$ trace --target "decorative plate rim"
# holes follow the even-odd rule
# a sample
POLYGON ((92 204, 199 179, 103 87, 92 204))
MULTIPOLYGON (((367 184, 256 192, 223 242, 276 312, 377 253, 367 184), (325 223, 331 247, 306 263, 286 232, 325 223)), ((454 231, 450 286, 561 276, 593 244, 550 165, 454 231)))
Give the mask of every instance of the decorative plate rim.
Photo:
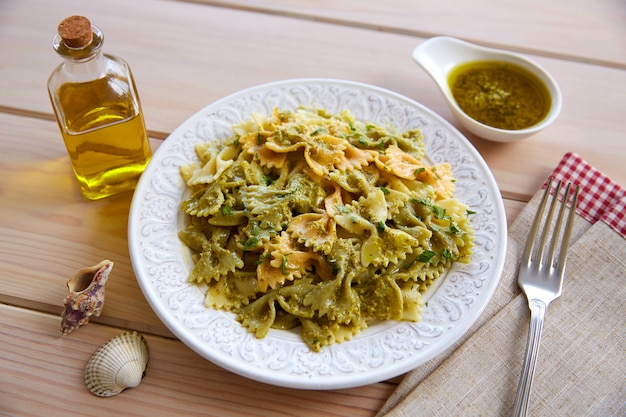
POLYGON ((258 85, 227 96, 201 109, 176 128, 155 152, 134 193, 129 214, 128 237, 132 265, 141 290, 158 317, 182 342, 205 358, 230 371, 257 381, 279 386, 304 389, 340 389, 370 384, 398 376, 428 361, 446 349, 462 336, 480 316, 496 289, 504 264, 507 228, 503 202, 493 175, 479 153, 460 132, 440 116, 416 101, 386 89, 358 82, 334 79, 308 78, 281 81, 258 85), (257 339, 237 322, 232 314, 204 308, 202 289, 186 281, 191 261, 177 235, 182 219, 179 207, 185 186, 179 172, 180 165, 194 161, 194 144, 229 134, 232 125, 249 117, 251 113, 269 114, 272 108, 294 108, 300 105, 323 106, 332 113, 348 108, 357 118, 379 123, 390 123, 403 130, 418 126, 425 136, 426 156, 432 163, 450 162, 457 182, 457 197, 477 213, 471 216, 476 238, 472 262, 467 265, 456 264, 429 294, 429 303, 425 306, 420 323, 396 322, 376 323, 349 341, 323 348, 319 353, 311 352, 295 332, 272 330, 265 339, 257 339))

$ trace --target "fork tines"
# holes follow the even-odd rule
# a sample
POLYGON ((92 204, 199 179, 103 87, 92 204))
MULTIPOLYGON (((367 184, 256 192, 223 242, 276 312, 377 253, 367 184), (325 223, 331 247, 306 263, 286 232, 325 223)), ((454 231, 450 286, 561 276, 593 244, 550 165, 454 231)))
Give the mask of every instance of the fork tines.
POLYGON ((562 181, 558 181, 551 199, 547 215, 542 226, 542 221, 547 203, 551 193, 553 178, 550 177, 541 201, 532 227, 530 236, 536 236, 540 226, 543 231, 541 234, 538 248, 535 252, 536 244, 535 239, 528 239, 524 254, 524 258, 528 264, 535 263, 539 269, 550 266, 563 271, 565 268, 566 257, 572 230, 575 211, 580 187, 577 185, 571 194, 570 191, 572 187, 572 183, 567 183, 565 190, 562 194, 562 200, 556 221, 553 220, 562 186, 562 181), (562 239, 558 239, 568 202, 571 196, 571 202, 567 222, 562 239), (557 250, 557 241, 561 242, 558 259, 556 258, 557 250), (548 252, 545 251, 545 247, 548 241, 551 241, 548 252))

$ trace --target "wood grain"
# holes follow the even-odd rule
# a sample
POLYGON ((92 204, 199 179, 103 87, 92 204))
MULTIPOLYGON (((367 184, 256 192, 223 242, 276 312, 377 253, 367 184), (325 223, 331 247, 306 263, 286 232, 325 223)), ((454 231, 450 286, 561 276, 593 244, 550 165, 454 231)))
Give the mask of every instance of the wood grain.
POLYGON ((128 253, 127 220, 132 193, 96 202, 86 201, 79 193, 47 96, 46 79, 60 61, 51 46, 58 21, 71 14, 86 15, 105 32, 105 51, 122 57, 130 63, 138 85, 153 149, 187 118, 205 106, 229 94, 262 83, 293 78, 317 77, 348 79, 387 88, 422 103, 458 127, 433 81, 410 59, 411 51, 428 37, 443 34, 522 52, 545 67, 558 80, 565 102, 559 119, 545 131, 516 144, 496 144, 464 133, 483 156, 495 177, 504 200, 509 226, 565 153, 572 150, 619 183, 626 184, 624 110, 626 106, 626 8, 621 0, 573 0, 506 2, 447 0, 432 2, 408 0, 338 0, 334 1, 304 0, 112 0, 107 2, 24 0, 3 0, 0 9, 0 233, 0 415, 39 416, 83 415, 98 409, 98 415, 309 416, 374 416, 402 378, 348 390, 318 392, 278 389, 230 373, 200 357, 176 339, 152 311, 136 282, 128 253), (143 384, 112 399, 100 399, 87 392, 82 383, 83 366, 96 347, 126 328, 144 332, 150 345, 151 359, 143 384), (59 337, 60 317, 67 279, 82 267, 95 264, 105 258, 115 261, 102 315, 67 337, 59 337))
POLYGON ((397 385, 390 383, 379 383, 360 388, 332 391, 310 391, 279 388, 246 379, 222 369, 204 359, 178 341, 146 334, 150 357, 144 379, 138 387, 126 390, 114 397, 102 398, 92 395, 85 387, 83 381, 84 366, 97 347, 124 330, 90 323, 66 337, 58 336, 58 319, 50 315, 0 304, 0 410, 0 414, 41 417, 46 416, 88 415, 97 410, 97 416, 144 416, 148 415, 169 416, 295 416, 308 417, 373 416, 397 385))
MULTIPOLYGON (((381 86, 417 100, 459 127, 433 82, 410 58, 410 52, 424 39, 412 35, 384 32, 234 9, 171 1, 157 1, 158 7, 151 7, 155 0, 114 1, 104 12, 97 3, 71 0, 55 6, 42 0, 11 1, 0 16, 0 37, 17 41, 0 43, 0 52, 11 65, 0 66, 0 110, 50 118, 51 110, 45 87, 45 80, 59 61, 50 44, 58 20, 70 13, 80 13, 91 17, 105 32, 105 50, 126 58, 133 69, 143 103, 148 127, 154 137, 164 138, 183 121, 208 104, 231 93, 262 83, 292 78, 313 77, 343 78, 381 86), (36 66, 31 64, 34 55, 42 61, 36 66)), ((626 149, 622 127, 622 109, 626 108, 626 70, 531 55, 552 73, 560 85, 564 96, 563 111, 553 126, 524 141, 513 144, 497 144, 466 134, 489 164, 505 197, 520 200, 528 199, 566 151, 575 151, 620 183, 626 183, 626 172, 622 169, 620 156, 626 149)))
MULTIPOLYGON (((0 301, 58 314, 62 311, 63 300, 67 294, 66 281, 80 268, 97 264, 101 259, 110 259, 115 263, 107 287, 106 303, 102 316, 94 320, 112 325, 136 327, 140 330, 163 335, 171 335, 151 310, 138 287, 130 263, 127 239, 127 221, 132 192, 109 199, 93 202, 85 200, 80 193, 72 172, 69 160, 55 122, 0 113, 0 125, 12 133, 9 141, 4 137, 0 161, 0 264, 3 274, 0 284, 0 301)), ((153 149, 161 142, 153 142, 153 149)))
POLYGON ((272 0, 260 2, 253 0, 188 0, 193 2, 281 15, 390 32, 400 33, 423 37, 446 35, 458 37, 496 47, 505 47, 519 51, 611 66, 626 68, 626 9, 620 0, 599 0, 592 2, 581 0, 555 0, 548 2, 541 0, 529 0, 522 2, 496 2, 485 0, 466 2, 455 0, 431 1, 397 0, 381 2, 377 0, 362 0, 356 4, 350 0, 336 0, 328 3, 312 0, 272 0))

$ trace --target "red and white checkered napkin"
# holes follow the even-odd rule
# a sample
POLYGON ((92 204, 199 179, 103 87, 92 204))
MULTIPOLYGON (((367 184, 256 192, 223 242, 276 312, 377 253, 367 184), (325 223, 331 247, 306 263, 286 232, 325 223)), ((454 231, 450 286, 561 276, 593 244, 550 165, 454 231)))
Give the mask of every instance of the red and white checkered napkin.
POLYGON ((626 238, 626 190, 596 169, 574 152, 568 152, 562 159, 551 175, 554 179, 572 183, 580 186, 580 190, 577 210, 578 214, 593 224, 599 220, 607 224, 622 236, 626 238))

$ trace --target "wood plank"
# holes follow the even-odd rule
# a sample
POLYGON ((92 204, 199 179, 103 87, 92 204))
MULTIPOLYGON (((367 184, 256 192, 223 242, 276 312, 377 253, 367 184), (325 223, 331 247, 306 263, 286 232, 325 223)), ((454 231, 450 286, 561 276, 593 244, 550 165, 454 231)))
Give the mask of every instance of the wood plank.
POLYGON ((526 206, 527 202, 525 201, 518 201, 507 199, 503 199, 504 203, 505 209, 507 216, 507 225, 510 229, 510 227, 517 218, 523 208, 526 206))
POLYGON ((547 2, 543 0, 529 0, 521 2, 508 2, 448 0, 429 2, 409 0, 398 0, 382 2, 378 0, 360 0, 357 7, 352 0, 337 0, 329 2, 294 0, 268 0, 261 2, 254 0, 188 0, 193 2, 328 22, 425 37, 440 35, 454 36, 496 47, 504 47, 524 52, 626 68, 626 10, 623 3, 618 0, 597 0, 593 2, 581 0, 554 0, 547 2))
MULTIPOLYGON (((38 117, 50 117, 50 106, 43 83, 59 60, 49 46, 57 21, 71 12, 89 15, 105 30, 107 51, 120 55, 131 63, 143 102, 149 130, 158 137, 164 137, 188 117, 209 103, 226 95, 256 84, 290 78, 309 77, 343 78, 373 84, 401 93, 426 105, 458 127, 439 92, 430 78, 410 60, 410 52, 423 39, 407 35, 340 26, 332 24, 173 1, 160 1, 158 7, 150 7, 155 0, 139 0, 132 2, 113 0, 107 12, 101 12, 97 3, 74 0, 54 5, 42 0, 11 1, 4 8, 0 23, 0 38, 13 40, 0 43, 0 54, 13 65, 0 67, 0 111, 32 114, 38 117), (32 65, 33 56, 42 59, 40 64, 32 65), (138 25, 133 16, 144 16, 138 25)), ((626 184, 626 173, 620 166, 626 152, 626 144, 623 140, 622 109, 626 108, 626 70, 616 69, 535 56, 560 82, 565 101, 562 114, 553 126, 531 138, 517 144, 496 144, 468 135, 492 169, 505 197, 521 200, 528 199, 566 151, 576 151, 619 183, 626 184)))
POLYGON ((378 383, 359 388, 330 391, 311 391, 280 388, 256 382, 223 370, 195 353, 178 341, 156 336, 146 335, 150 354, 146 375, 138 387, 126 390, 112 398, 99 398, 88 392, 83 383, 84 366, 97 347, 124 330, 91 323, 68 336, 60 337, 58 333, 58 319, 54 316, 0 304, 0 415, 49 416, 85 415, 97 410, 98 416, 144 416, 148 415, 169 416, 277 416, 296 415, 304 417, 374 416, 397 385, 390 383, 378 383))

